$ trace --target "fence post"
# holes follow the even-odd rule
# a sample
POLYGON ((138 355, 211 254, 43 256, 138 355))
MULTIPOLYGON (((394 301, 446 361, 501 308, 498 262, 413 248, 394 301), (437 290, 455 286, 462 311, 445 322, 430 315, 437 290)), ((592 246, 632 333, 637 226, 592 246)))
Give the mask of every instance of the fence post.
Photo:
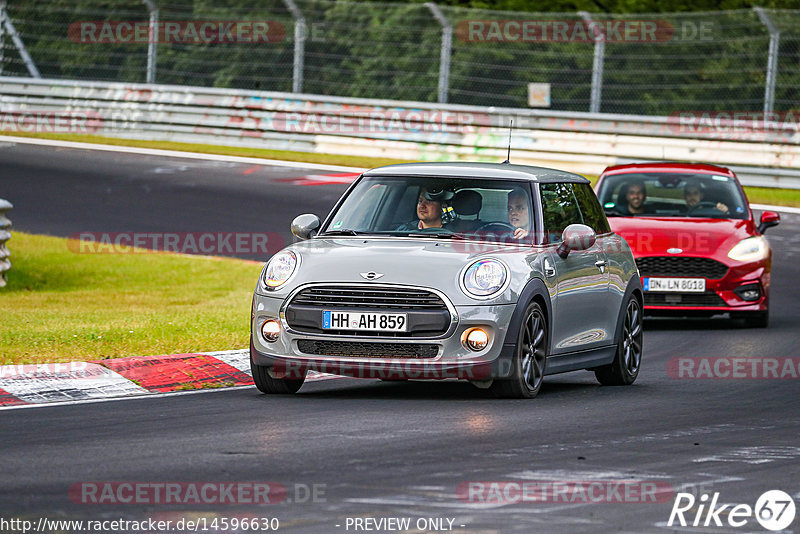
POLYGON ((13 205, 6 200, 0 198, 0 288, 5 286, 7 282, 6 276, 6 272, 11 268, 11 264, 9 260, 10 253, 6 245, 7 241, 11 238, 11 221, 5 216, 6 212, 12 209, 13 205))
POLYGON ((282 0, 295 19, 294 38, 293 82, 292 93, 302 93, 304 64, 304 49, 307 31, 306 19, 293 0, 282 0))
POLYGON ((770 36, 769 43, 764 102, 764 120, 769 120, 768 116, 773 112, 774 106, 775 91, 777 72, 778 49, 779 45, 780 33, 764 9, 760 7, 753 7, 754 10, 763 24, 766 26, 770 36))
POLYGON ((4 20, 6 16, 6 10, 7 0, 0 0, 0 76, 3 76, 4 59, 5 37, 4 20))
POLYGON ((452 44, 453 28, 451 23, 434 2, 426 2, 425 4, 442 27, 439 79, 438 86, 438 103, 447 103, 448 98, 450 66, 452 44))
POLYGON ((6 11, 4 1, 3 9, 1 10, 2 16, 0 20, 5 31, 8 33, 17 49, 31 77, 36 78, 42 78, 39 71, 28 52, 24 44, 6 11))
POLYGON ((142 0, 148 9, 149 13, 148 45, 146 83, 155 84, 156 70, 157 46, 159 35, 158 28, 159 12, 154 0, 142 0))
POLYGON ((590 102, 590 112, 595 113, 599 113, 600 109, 602 90, 604 60, 605 46, 605 36, 600 29, 594 22, 588 12, 580 11, 578 13, 583 19, 592 35, 595 44, 593 62, 592 80, 590 102))

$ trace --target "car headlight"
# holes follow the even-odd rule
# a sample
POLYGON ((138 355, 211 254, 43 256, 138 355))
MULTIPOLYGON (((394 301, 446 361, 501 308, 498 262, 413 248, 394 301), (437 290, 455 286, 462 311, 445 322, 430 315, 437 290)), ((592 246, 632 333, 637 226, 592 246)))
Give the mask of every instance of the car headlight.
POLYGON ((762 260, 768 256, 769 248, 767 241, 763 236, 754 236, 742 240, 733 247, 728 253, 728 257, 734 260, 746 262, 762 260))
POLYGON ((508 270, 506 266, 498 260, 492 259, 482 259, 471 264, 464 272, 462 280, 462 288, 466 294, 474 298, 487 298, 497 293, 503 289, 508 279, 508 270))
POLYGON ((298 263, 298 257, 293 251, 283 251, 274 256, 268 263, 263 275, 263 283, 266 289, 276 289, 283 285, 293 275, 298 263))

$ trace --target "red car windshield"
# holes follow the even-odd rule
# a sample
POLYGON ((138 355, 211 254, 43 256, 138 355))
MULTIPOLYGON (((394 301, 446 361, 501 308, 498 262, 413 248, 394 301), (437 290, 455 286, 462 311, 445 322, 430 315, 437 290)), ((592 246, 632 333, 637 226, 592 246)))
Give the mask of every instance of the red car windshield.
POLYGON ((629 173, 605 176, 601 183, 598 196, 608 216, 681 217, 744 219, 748 217, 747 203, 735 179, 729 176, 720 175, 659 172, 648 172, 644 173, 629 173))

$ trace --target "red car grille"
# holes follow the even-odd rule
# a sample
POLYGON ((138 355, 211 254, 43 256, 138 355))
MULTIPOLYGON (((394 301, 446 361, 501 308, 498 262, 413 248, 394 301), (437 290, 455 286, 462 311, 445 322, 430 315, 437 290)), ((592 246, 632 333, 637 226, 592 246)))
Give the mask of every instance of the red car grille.
POLYGON ((719 279, 725 276, 728 270, 727 266, 715 260, 707 258, 685 257, 644 257, 635 259, 642 277, 653 276, 698 277, 712 279, 719 279))
POLYGON ((710 292, 704 293, 686 293, 682 294, 676 293, 645 293, 644 302, 645 306, 726 306, 725 301, 719 297, 716 293, 710 292))

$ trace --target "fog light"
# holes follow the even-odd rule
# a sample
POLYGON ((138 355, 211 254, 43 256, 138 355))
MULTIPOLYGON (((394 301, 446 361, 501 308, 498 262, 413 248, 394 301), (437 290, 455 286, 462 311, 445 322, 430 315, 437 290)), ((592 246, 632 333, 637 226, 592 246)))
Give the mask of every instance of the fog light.
POLYGON ((479 328, 475 328, 466 332, 465 338, 465 343, 466 347, 473 351, 482 351, 488 344, 489 338, 487 332, 479 328))
POLYGON ((277 340, 279 336, 281 328, 280 324, 277 320, 272 319, 265 321, 261 328, 262 335, 265 340, 269 342, 273 342, 277 340))
POLYGON ((734 290, 735 294, 739 296, 742 300, 747 301, 754 301, 758 300, 761 296, 760 287, 758 284, 749 284, 738 287, 734 290))

